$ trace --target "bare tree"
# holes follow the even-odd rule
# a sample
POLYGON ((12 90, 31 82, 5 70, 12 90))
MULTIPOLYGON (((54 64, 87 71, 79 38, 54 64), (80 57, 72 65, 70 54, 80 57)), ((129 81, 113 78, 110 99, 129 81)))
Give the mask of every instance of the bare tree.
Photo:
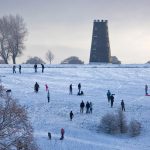
POLYGON ((27 35, 27 31, 24 21, 22 17, 18 15, 14 16, 10 15, 9 17, 10 25, 10 38, 8 38, 9 47, 11 52, 12 59, 14 64, 16 63, 16 57, 20 56, 21 55, 24 48, 24 44, 25 36, 27 35))
POLYGON ((101 120, 100 127, 104 132, 111 134, 119 133, 119 127, 117 115, 116 115, 112 113, 108 113, 104 115, 101 120))
MULTIPOLYGON (((20 105, 16 102, 16 100, 5 94, 5 95, 3 94, 0 98, 1 103, 0 104, 0 150, 7 150, 11 149, 24 150, 38 150, 38 149, 34 141, 32 133, 32 128, 28 119, 27 114, 26 108, 20 105)), ((5 90, 4 93, 6 93, 5 90)))
POLYGON ((50 63, 51 65, 52 60, 53 62, 54 56, 53 54, 49 49, 46 54, 46 61, 47 59, 50 63))
POLYGON ((130 124, 129 125, 129 132, 130 136, 134 137, 135 136, 139 135, 141 131, 141 123, 136 120, 131 120, 130 124))
POLYGON ((27 35, 27 31, 26 26, 22 17, 18 15, 14 16, 11 15, 7 16, 3 16, 0 20, 0 33, 1 55, 4 60, 9 58, 10 55, 14 64, 16 63, 16 57, 19 57, 21 55, 24 48, 24 44, 25 36, 27 35))
POLYGON ((9 31, 8 33, 9 29, 9 26, 7 21, 7 17, 3 17, 1 18, 0 19, 0 55, 6 64, 8 64, 8 60, 10 55, 10 50, 8 46, 8 39, 7 41, 8 37, 9 31))
POLYGON ((125 116, 121 109, 119 109, 117 114, 109 113, 108 113, 102 117, 101 122, 100 128, 102 128, 105 132, 110 134, 119 133, 126 133, 128 129, 128 128, 125 116))

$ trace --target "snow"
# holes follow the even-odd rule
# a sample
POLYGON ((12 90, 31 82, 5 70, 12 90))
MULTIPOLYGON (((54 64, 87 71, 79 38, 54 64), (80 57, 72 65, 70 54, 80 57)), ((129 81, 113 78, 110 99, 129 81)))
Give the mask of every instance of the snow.
POLYGON ((41 74, 41 68, 38 68, 38 72, 34 74, 33 65, 25 65, 24 63, 22 70, 22 74, 18 74, 18 67, 16 75, 12 73, 12 65, 0 65, 0 74, 3 85, 7 88, 12 90, 12 96, 18 99, 20 104, 27 106, 31 122, 34 129, 34 136, 41 150, 84 150, 82 149, 91 150, 129 150, 133 149, 140 150, 150 150, 150 121, 149 117, 150 113, 150 97, 144 95, 144 87, 146 83, 150 86, 149 80, 150 72, 150 64, 138 65, 95 65, 46 65, 45 72, 41 74), (142 123, 142 131, 139 136, 132 138, 127 134, 125 135, 110 135, 97 130, 102 116, 108 112, 116 112, 120 106, 120 103, 123 98, 126 108, 125 114, 128 122, 133 118, 142 123), (89 101, 93 102, 93 114, 80 114, 80 103, 83 99, 84 102, 89 101), (107 103, 106 93, 108 89, 115 94, 114 108, 110 108, 110 104, 107 103), (80 82, 85 95, 83 96, 77 96, 77 86, 80 82), (47 93, 45 89, 45 84, 48 84, 50 92, 50 103, 47 103, 47 93), (62 127, 65 129, 65 139, 62 141, 59 140, 60 136, 60 131, 62 127), (40 86, 39 93, 34 93, 34 86, 35 82, 38 82, 40 86), (69 84, 73 84, 73 95, 69 95, 69 84), (72 109, 74 117, 71 122, 69 118, 69 114, 72 109), (48 140, 47 132, 51 132, 52 136, 52 140, 48 140))

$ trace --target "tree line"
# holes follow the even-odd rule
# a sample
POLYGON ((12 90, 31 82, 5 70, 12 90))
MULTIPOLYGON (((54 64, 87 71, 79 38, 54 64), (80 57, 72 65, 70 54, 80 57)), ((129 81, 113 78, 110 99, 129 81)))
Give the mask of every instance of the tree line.
MULTIPOLYGON (((25 23, 23 18, 19 15, 14 16, 12 15, 7 15, 9 16, 4 16, 0 18, 0 56, 5 64, 8 64, 8 61, 11 57, 13 64, 16 64, 16 58, 22 55, 25 48, 24 42, 25 42, 28 31, 25 23)), ((54 56, 50 50, 48 50, 46 54, 46 59, 51 63, 54 58, 54 56)))
MULTIPOLYGON (((15 63, 16 65, 16 58, 22 55, 25 48, 25 44, 24 43, 26 39, 28 32, 26 25, 23 18, 19 15, 14 15, 16 16, 10 15, 5 15, 7 16, 2 16, 0 19, 0 56, 2 59, 1 61, 0 59, 0 64, 5 63, 3 64, 8 64, 9 60, 11 59, 14 65, 15 63)), ((63 64, 83 64, 84 62, 78 59, 80 58, 73 56, 72 56, 66 59, 61 62, 63 64)), ((49 50, 48 50, 45 55, 46 60, 51 64, 54 59, 54 54, 49 50)), ((30 57, 27 61, 26 63, 31 63, 35 62, 44 63, 40 58, 36 57, 30 57)))

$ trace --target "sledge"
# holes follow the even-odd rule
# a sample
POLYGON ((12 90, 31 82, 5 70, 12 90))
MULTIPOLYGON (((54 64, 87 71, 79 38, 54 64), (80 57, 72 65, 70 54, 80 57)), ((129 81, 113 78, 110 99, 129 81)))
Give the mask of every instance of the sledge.
POLYGON ((150 96, 150 94, 146 94, 145 96, 150 96))

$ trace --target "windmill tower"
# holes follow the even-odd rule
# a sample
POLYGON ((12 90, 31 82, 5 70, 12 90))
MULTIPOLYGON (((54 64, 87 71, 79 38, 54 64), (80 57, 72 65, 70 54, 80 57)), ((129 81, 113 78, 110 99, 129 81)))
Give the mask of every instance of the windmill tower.
POLYGON ((109 63, 111 62, 110 58, 111 60, 111 54, 109 41, 108 28, 108 22, 107 20, 103 20, 99 21, 100 20, 94 20, 93 27, 93 31, 92 40, 90 56, 90 61, 88 62, 92 63, 96 62, 97 63, 109 63))

